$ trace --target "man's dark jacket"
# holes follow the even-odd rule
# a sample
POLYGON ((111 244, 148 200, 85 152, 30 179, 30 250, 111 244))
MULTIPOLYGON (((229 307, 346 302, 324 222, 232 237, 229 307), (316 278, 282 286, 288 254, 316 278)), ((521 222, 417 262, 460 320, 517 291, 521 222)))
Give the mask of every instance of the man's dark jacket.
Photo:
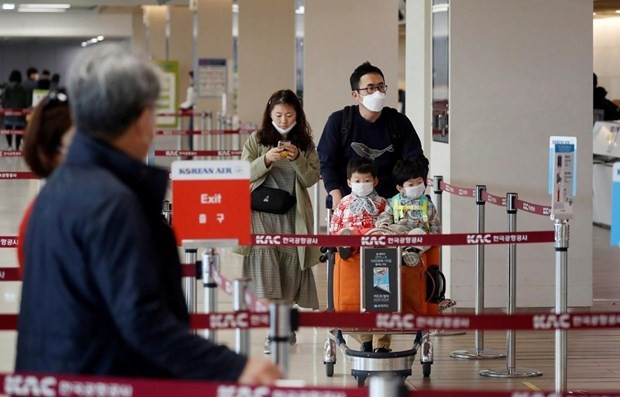
POLYGON ((25 269, 18 332, 16 371, 106 375, 117 376, 236 380, 245 366, 246 358, 191 333, 188 327, 188 314, 181 287, 181 267, 172 230, 161 219, 161 208, 168 182, 168 172, 147 166, 100 141, 77 132, 65 162, 52 175, 37 198, 28 225, 25 241, 25 269))

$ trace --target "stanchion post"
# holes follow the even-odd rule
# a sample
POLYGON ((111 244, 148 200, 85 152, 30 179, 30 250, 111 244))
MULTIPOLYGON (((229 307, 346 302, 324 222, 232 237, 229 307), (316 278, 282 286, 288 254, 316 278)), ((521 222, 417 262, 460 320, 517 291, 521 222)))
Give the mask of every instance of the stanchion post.
MULTIPOLYGON (((442 196, 441 183, 443 180, 443 176, 433 176, 433 180, 434 204, 439 218, 442 225, 443 225, 442 206, 442 196)), ((440 245, 439 250, 439 266, 442 270, 442 248, 440 245)))
MULTIPOLYGON (((485 252, 484 245, 478 244, 475 248, 476 285, 475 292, 475 315, 483 314, 484 310, 484 298, 485 272, 484 268, 485 260, 485 252)), ((454 358, 465 359, 490 359, 507 357, 502 353, 494 351, 484 351, 484 335, 483 330, 476 329, 475 332, 475 346, 474 351, 464 350, 453 351, 450 356, 454 358)), ((485 202, 483 198, 483 193, 486 192, 486 185, 476 185, 475 193, 475 197, 477 212, 477 233, 485 233, 485 202)))
POLYGON ((291 305, 283 302, 275 302, 270 304, 269 310, 270 314, 270 331, 269 336, 272 362, 279 366, 285 377, 288 377, 289 363, 289 343, 292 331, 291 326, 291 305))
POLYGON ((164 200, 162 204, 162 217, 166 224, 171 225, 172 217, 172 205, 170 201, 168 200, 164 200))
MULTIPOLYGON (((236 312, 240 312, 247 311, 248 309, 245 299, 245 294, 249 281, 247 278, 241 278, 233 280, 233 310, 236 312)), ((248 355, 250 351, 249 330, 237 328, 235 332, 236 352, 241 354, 248 355)))
MULTIPOLYGON (((219 270, 219 258, 215 250, 216 249, 208 248, 203 255, 203 259, 202 263, 203 269, 202 276, 203 274, 204 298, 204 310, 206 314, 215 313, 217 309, 217 285, 214 280, 213 273, 214 270, 219 270)), ((204 337, 215 343, 217 342, 217 332, 214 330, 204 329, 204 337)))
MULTIPOLYGON (((511 329, 507 331, 507 363, 506 368, 490 370, 483 370, 478 373, 482 376, 504 378, 519 378, 541 376, 542 372, 536 370, 525 368, 516 368, 516 331, 511 329)), ((509 244, 508 261, 508 297, 507 314, 511 315, 515 314, 516 308, 516 288, 517 284, 516 279, 517 273, 516 248, 516 244, 509 244)), ((517 231, 517 214, 516 201, 518 197, 517 193, 507 193, 506 198, 506 209, 508 216, 508 230, 511 234, 517 231)))
MULTIPOLYGON (((555 248, 556 270, 555 307, 555 311, 558 316, 567 312, 568 308, 567 301, 568 276, 567 273, 567 254, 569 243, 569 228, 568 219, 555 220, 555 248)), ((555 393, 563 393, 567 392, 567 331, 564 329, 555 329, 555 393)))
MULTIPOLYGON (((433 176, 433 184, 434 202, 437 213, 440 220, 441 224, 443 224, 442 208, 442 193, 441 184, 443 181, 443 176, 433 176)), ((433 336, 451 336, 462 335, 467 332, 461 331, 452 331, 436 330, 429 333, 433 336)), ((442 253, 443 247, 439 245, 438 252, 439 250, 438 260, 438 264, 441 271, 443 268, 443 257, 442 253)))
POLYGON ((319 227, 320 229, 319 220, 319 215, 320 211, 319 206, 319 197, 320 183, 316 183, 313 188, 313 195, 314 199, 313 204, 313 216, 314 226, 313 231, 315 235, 319 234, 319 227))
MULTIPOLYGON (((192 314, 197 313, 197 298, 196 279, 194 275, 189 277, 184 277, 184 287, 185 297, 189 313, 192 314)), ((197 258, 197 249, 193 248, 185 248, 185 263, 195 265, 197 258)))
POLYGON ((409 395, 407 387, 399 378, 388 374, 388 375, 371 376, 369 380, 368 396, 371 397, 383 396, 398 397, 405 397, 409 395))

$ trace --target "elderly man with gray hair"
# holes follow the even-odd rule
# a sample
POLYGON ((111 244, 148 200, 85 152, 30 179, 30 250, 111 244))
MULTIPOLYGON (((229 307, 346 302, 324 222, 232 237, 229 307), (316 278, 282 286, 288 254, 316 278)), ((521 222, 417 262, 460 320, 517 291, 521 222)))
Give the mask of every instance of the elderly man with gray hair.
POLYGON ((168 171, 147 166, 143 163, 154 136, 156 103, 160 92, 160 75, 155 66, 135 56, 119 45, 101 45, 86 50, 78 56, 69 73, 68 90, 76 133, 64 163, 53 173, 36 199, 25 237, 25 270, 18 333, 15 371, 141 377, 200 379, 270 384, 282 376, 280 370, 266 359, 244 357, 193 334, 188 327, 188 315, 181 288, 181 266, 172 230, 161 221, 160 210, 168 184, 168 171))

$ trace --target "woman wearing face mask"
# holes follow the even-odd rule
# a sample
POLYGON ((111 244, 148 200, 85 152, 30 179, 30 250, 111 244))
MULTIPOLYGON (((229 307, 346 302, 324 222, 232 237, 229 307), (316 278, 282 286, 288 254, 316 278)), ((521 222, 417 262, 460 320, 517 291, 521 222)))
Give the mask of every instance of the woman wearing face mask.
MULTIPOLYGON (((426 181, 428 173, 428 167, 425 162, 417 160, 401 160, 396 163, 392 175, 399 193, 389 200, 384 212, 377 219, 376 226, 390 229, 397 234, 441 234, 441 223, 437 212, 432 202, 424 194, 426 187, 426 181)), ((403 251, 403 262, 409 266, 416 266, 419 262, 420 255, 431 247, 428 246, 406 247, 403 251)))
MULTIPOLYGON (((266 187, 276 189, 276 193, 294 197, 291 209, 273 208, 263 208, 256 210, 253 203, 252 218, 252 234, 310 234, 313 229, 312 208, 308 188, 319 181, 319 162, 311 131, 298 98, 291 90, 278 90, 270 97, 265 108, 260 128, 251 135, 243 146, 242 159, 247 160, 251 163, 250 176, 252 192, 266 187)), ((319 309, 318 296, 311 267, 319 263, 320 252, 317 247, 306 247, 302 245, 297 247, 287 246, 265 246, 241 247, 234 251, 243 255, 243 275, 252 279, 250 289, 257 297, 294 303, 300 306, 315 309, 319 309)), ((265 353, 270 353, 270 340, 265 340, 265 353)), ((297 341, 294 332, 289 340, 292 345, 297 341)), ((270 200, 268 195, 264 200, 270 200)))

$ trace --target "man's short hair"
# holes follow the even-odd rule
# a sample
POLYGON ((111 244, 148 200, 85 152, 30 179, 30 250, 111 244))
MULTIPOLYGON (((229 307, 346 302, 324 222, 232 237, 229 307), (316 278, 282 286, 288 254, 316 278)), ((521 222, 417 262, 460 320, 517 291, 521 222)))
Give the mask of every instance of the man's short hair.
POLYGON ((353 173, 355 172, 363 174, 370 173, 375 179, 377 176, 377 167, 373 160, 368 158, 356 157, 349 161, 347 168, 347 179, 350 179, 353 173))
POLYGON ((366 61, 355 69, 353 73, 351 74, 350 79, 351 90, 354 91, 360 88, 359 84, 361 77, 365 75, 370 73, 374 73, 378 74, 385 80, 384 76, 382 72, 379 68, 375 66, 370 64, 370 62, 366 61))
POLYGON ((38 73, 38 69, 34 67, 29 67, 27 70, 26 75, 28 78, 34 74, 36 74, 38 73))
POLYGON ((81 52, 70 67, 67 86, 71 104, 72 115, 78 132, 94 136, 106 140, 118 137, 137 120, 144 110, 155 107, 160 91, 160 71, 156 66, 132 53, 127 47, 119 44, 100 44, 85 49, 81 52))

